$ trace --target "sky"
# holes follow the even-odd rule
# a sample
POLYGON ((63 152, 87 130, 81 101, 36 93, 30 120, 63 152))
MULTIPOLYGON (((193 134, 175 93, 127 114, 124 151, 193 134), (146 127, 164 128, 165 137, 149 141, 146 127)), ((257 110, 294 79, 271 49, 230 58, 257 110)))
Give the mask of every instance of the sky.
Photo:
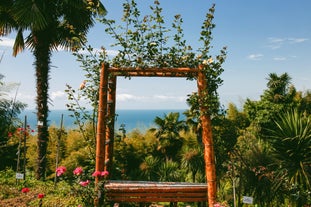
MULTIPOLYGON (((227 46, 227 59, 223 65, 224 71, 221 77, 224 82, 218 90, 220 97, 221 104, 226 107, 230 103, 234 103, 238 108, 242 107, 246 99, 258 100, 266 88, 268 74, 273 73, 280 75, 286 72, 292 79, 291 83, 300 91, 305 91, 311 89, 311 15, 311 0, 260 0, 255 1, 241 0, 216 0, 212 1, 200 0, 160 0, 166 23, 170 26, 174 15, 180 14, 183 19, 184 39, 194 48, 200 47, 199 41, 201 26, 210 7, 215 3, 215 21, 216 27, 213 31, 212 54, 217 55, 222 47, 227 46)), ((196 82, 187 80, 183 78, 150 78, 150 77, 126 79, 119 77, 117 81, 117 109, 187 109, 186 99, 188 94, 197 91, 196 82)), ((16 95, 17 99, 27 104, 27 109, 35 109, 35 99, 36 95, 35 80, 34 57, 27 49, 16 57, 12 57, 12 48, 15 36, 12 34, 6 37, 0 37, 0 55, 2 59, 0 63, 0 73, 6 77, 2 80, 7 83, 18 83, 18 88, 11 93, 12 98, 16 95)), ((51 101, 50 110, 57 109, 66 109, 67 97, 65 91, 67 83, 77 90, 85 78, 85 74, 74 57, 70 52, 60 51, 52 53, 49 94, 51 101)), ((88 43, 94 48, 104 47, 111 51, 112 39, 105 33, 103 24, 97 22, 88 34, 88 43)), ((108 11, 107 18, 119 21, 122 14, 124 0, 106 0, 102 2, 108 11)), ((150 13, 149 6, 153 4, 153 0, 136 0, 138 6, 142 12, 150 13)))

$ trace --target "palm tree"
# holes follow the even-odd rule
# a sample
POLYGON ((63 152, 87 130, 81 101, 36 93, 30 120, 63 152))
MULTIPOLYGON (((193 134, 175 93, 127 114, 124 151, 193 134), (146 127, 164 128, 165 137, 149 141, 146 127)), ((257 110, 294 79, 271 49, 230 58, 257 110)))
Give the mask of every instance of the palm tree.
POLYGON ((190 171, 192 175, 192 182, 196 182, 197 181, 196 176, 200 171, 203 175, 205 173, 204 171, 204 167, 205 165, 204 160, 203 149, 201 145, 196 145, 196 146, 189 148, 191 147, 185 147, 182 152, 181 164, 184 169, 187 169, 187 171, 190 171))
POLYGON ((269 76, 270 77, 266 79, 268 80, 267 86, 269 90, 268 91, 271 96, 273 102, 278 103, 279 103, 285 100, 286 96, 287 95, 289 90, 289 86, 291 78, 287 73, 285 73, 279 76, 275 73, 270 73, 269 76))
POLYGON ((303 192, 307 193, 311 188, 311 117, 305 117, 297 110, 292 110, 290 111, 281 113, 275 121, 275 125, 270 131, 269 129, 268 141, 271 145, 275 157, 278 161, 278 167, 280 172, 282 172, 285 178, 282 182, 286 181, 292 192, 298 196, 297 203, 298 206, 302 206, 305 198, 303 192))
POLYGON ((37 179, 45 178, 46 165, 47 163, 46 156, 48 137, 48 101, 49 77, 51 57, 51 52, 58 49, 58 47, 73 51, 78 49, 85 42, 87 33, 90 27, 94 24, 95 15, 105 15, 106 11, 104 7, 99 0, 64 0, 60 1, 40 0, 6 0, 1 2, 0 7, 0 35, 6 35, 13 31, 17 31, 15 42, 13 48, 13 55, 15 56, 26 47, 30 49, 35 58, 35 63, 37 96, 36 100, 38 127, 37 125, 38 137, 38 151, 37 170, 36 175, 37 179), (28 35, 24 40, 23 35, 26 31, 28 35))
POLYGON ((156 133, 155 134, 155 135, 158 140, 159 144, 158 149, 160 151, 166 156, 166 160, 170 160, 171 159, 176 160, 177 158, 176 156, 178 152, 180 152, 181 146, 182 148, 183 142, 181 135, 180 137, 180 132, 184 130, 184 131, 188 131, 188 127, 185 122, 185 121, 179 119, 180 114, 177 112, 174 113, 172 112, 166 115, 165 115, 163 119, 157 116, 154 121, 154 122, 157 126, 157 128, 153 128, 149 130, 156 133))
POLYGON ((142 172, 143 176, 147 178, 147 180, 151 181, 155 181, 158 180, 158 171, 160 162, 158 158, 151 156, 146 156, 142 164, 140 165, 140 169, 142 172))

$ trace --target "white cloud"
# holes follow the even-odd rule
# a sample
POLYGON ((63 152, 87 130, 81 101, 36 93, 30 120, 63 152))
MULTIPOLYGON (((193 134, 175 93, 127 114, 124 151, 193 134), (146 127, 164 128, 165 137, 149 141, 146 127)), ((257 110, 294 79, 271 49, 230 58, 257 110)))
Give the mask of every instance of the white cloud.
POLYGON ((263 56, 262 54, 250 54, 248 57, 248 59, 255 60, 261 60, 263 56))
POLYGON ((1 37, 0 40, 0 46, 7 47, 13 47, 14 43, 15 40, 13 39, 8 38, 4 37, 1 37))
POLYGON ((185 102, 187 98, 186 96, 179 96, 161 95, 143 96, 138 96, 130 94, 125 94, 125 93, 123 94, 117 94, 117 102, 136 101, 142 103, 148 103, 153 102, 151 103, 162 102, 160 103, 167 102, 176 102, 180 103, 181 102, 185 102))
POLYGON ((305 42, 309 40, 308 38, 279 38, 272 37, 268 38, 268 47, 272 49, 278 49, 285 45, 292 44, 296 44, 305 42))
POLYGON ((168 101, 181 102, 185 102, 185 101, 187 97, 185 96, 176 96, 160 95, 154 95, 153 98, 155 100, 168 101))
POLYGON ((51 99, 53 100, 58 98, 62 98, 66 96, 66 93, 62 91, 55 91, 51 93, 51 99))
MULTIPOLYGON (((109 57, 113 57, 117 55, 119 52, 120 51, 114 50, 106 50, 106 52, 109 57)), ((102 52, 102 49, 98 48, 93 48, 92 54, 93 53, 98 53, 102 52)), ((89 51, 87 50, 80 50, 79 53, 82 54, 89 54, 89 51)))
POLYGON ((307 38, 288 38, 289 43, 300 43, 310 40, 307 38))
POLYGON ((138 100, 142 99, 142 97, 136 96, 129 94, 117 94, 117 98, 116 96, 117 101, 125 101, 134 100, 138 100))
POLYGON ((283 61, 287 59, 286 57, 274 57, 273 60, 278 61, 283 61))

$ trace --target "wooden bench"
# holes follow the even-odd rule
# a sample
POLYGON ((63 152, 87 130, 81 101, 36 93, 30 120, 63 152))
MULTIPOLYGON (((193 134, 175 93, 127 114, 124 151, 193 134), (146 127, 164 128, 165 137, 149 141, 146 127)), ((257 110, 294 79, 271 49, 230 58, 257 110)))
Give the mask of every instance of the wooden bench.
POLYGON ((138 181, 109 181, 105 186, 106 197, 107 201, 116 203, 133 202, 145 203, 150 202, 207 202, 207 183, 196 183, 174 182, 160 182, 138 181))

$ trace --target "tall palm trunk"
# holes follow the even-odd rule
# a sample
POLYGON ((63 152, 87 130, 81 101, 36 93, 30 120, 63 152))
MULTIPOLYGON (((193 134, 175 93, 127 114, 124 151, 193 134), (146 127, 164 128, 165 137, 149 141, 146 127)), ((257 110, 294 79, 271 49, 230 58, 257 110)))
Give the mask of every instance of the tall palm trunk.
POLYGON ((49 67, 51 54, 50 49, 48 37, 51 35, 46 31, 41 31, 35 33, 33 37, 36 42, 34 50, 35 60, 36 78, 37 78, 36 82, 37 94, 36 102, 37 106, 37 118, 38 122, 37 127, 38 132, 37 145, 38 146, 37 153, 38 153, 37 162, 36 178, 45 180, 45 176, 47 164, 47 156, 46 158, 49 133, 48 132, 48 92, 49 86, 48 82, 49 78, 49 67))

